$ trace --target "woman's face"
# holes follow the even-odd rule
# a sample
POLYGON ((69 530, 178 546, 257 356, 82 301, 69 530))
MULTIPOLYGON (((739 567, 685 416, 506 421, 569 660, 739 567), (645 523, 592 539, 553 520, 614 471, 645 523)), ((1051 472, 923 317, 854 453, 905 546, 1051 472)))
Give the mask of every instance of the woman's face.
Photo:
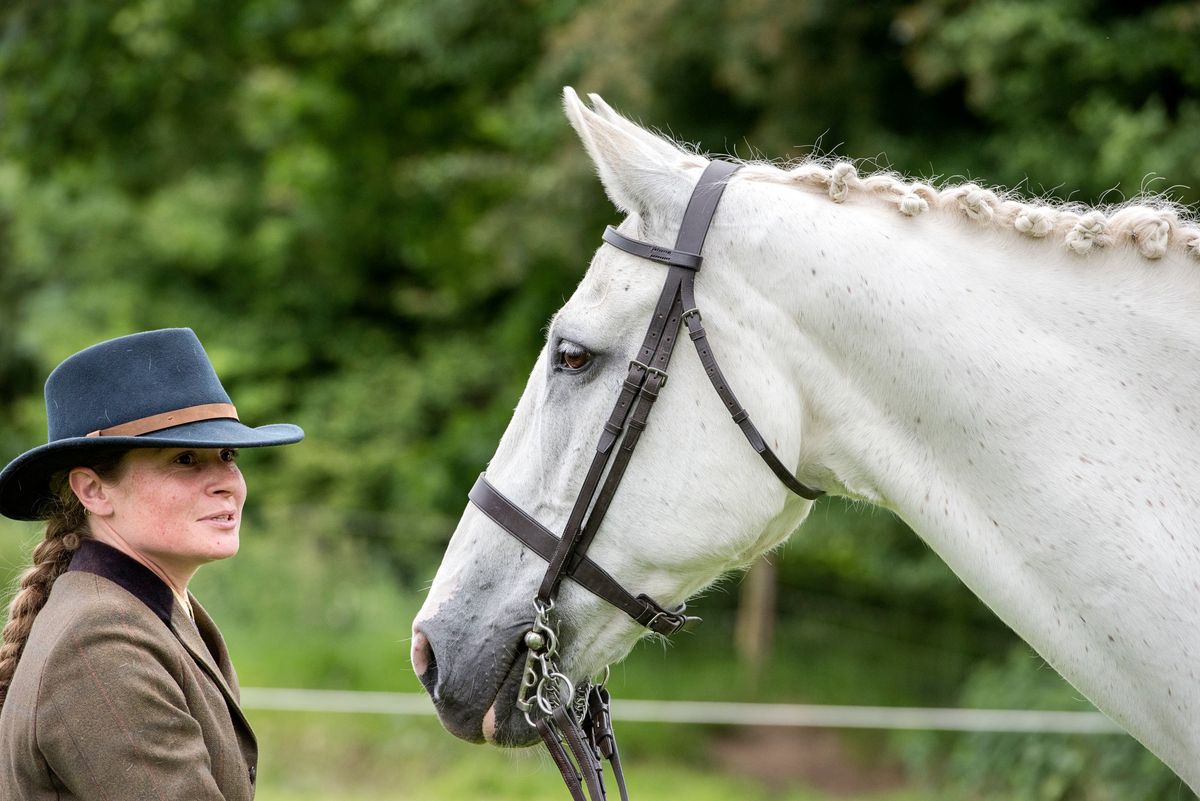
POLYGON ((104 488, 112 509, 110 514, 93 515, 93 531, 100 540, 118 539, 110 543, 166 573, 177 587, 184 586, 201 564, 232 556, 238 551, 241 514, 246 495, 246 483, 236 463, 237 449, 166 449, 134 449, 124 457, 118 479, 104 488))

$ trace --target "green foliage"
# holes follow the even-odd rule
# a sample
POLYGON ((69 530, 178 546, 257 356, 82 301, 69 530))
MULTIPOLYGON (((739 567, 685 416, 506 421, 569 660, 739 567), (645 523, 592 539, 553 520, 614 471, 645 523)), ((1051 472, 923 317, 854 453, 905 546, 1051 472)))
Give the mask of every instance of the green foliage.
MULTIPOLYGON (((227 627, 245 673, 264 682, 383 688, 394 682, 413 591, 428 579, 465 502, 464 494, 498 440, 542 340, 542 325, 578 280, 603 224, 616 218, 558 108, 563 84, 601 93, 620 110, 709 151, 791 158, 816 150, 870 158, 913 175, 958 175, 1087 202, 1170 188, 1183 201, 1200 199, 1199 9, 1188 2, 1115 3, 1104 0, 894 0, 853 4, 814 0, 554 0, 536 3, 394 0, 103 0, 70 4, 15 0, 0 9, 0 449, 13 456, 45 437, 40 382, 62 357, 104 338, 159 326, 195 327, 247 422, 296 421, 309 432, 304 445, 244 457, 252 492, 244 553, 227 566, 202 572, 200 592, 227 627), (322 570, 335 562, 363 575, 362 587, 351 594, 322 570), (266 610, 284 620, 273 634, 257 631, 246 610, 266 610), (284 589, 263 582, 273 564, 295 576, 284 589), (261 663, 250 644, 261 637, 272 644, 261 663), (398 646, 362 662, 380 641, 398 646)), ((892 517, 830 502, 780 554, 781 610, 808 626, 783 638, 797 652, 824 653, 821 637, 858 637, 861 647, 840 657, 880 669, 881 680, 825 663, 825 698, 862 699, 879 687, 880 698, 952 699, 974 662, 1006 650, 1013 638, 912 534, 892 517)), ((1039 742, 1075 789, 1084 771, 1137 774, 1143 757, 1121 746, 1097 745, 1115 767, 1039 742)), ((734 604, 734 593, 714 593, 700 605, 716 621, 734 604)), ((1010 743, 980 739, 969 747, 1010 754, 1001 764, 1026 765, 1010 743)), ((1023 787, 1039 786, 1050 768, 1030 767, 1023 787)), ((976 782, 965 757, 951 756, 956 771, 976 782)), ((1040 798, 1103 798, 1049 789, 1040 798)), ((1027 676, 1011 666, 1004 679, 1021 688, 1027 676)), ((719 688, 722 662, 704 685, 719 688)))
POLYGON ((1065 0, 1051 4, 1034 0, 994 0, 971 4, 922 2, 898 18, 904 36, 911 40, 908 61, 918 86, 930 90, 961 84, 969 110, 989 127, 977 143, 995 178, 1009 183, 1030 179, 1030 190, 1094 197, 1114 187, 1118 199, 1183 183, 1179 195, 1190 202, 1200 198, 1195 179, 1200 172, 1200 156, 1193 144, 1200 111, 1195 92, 1200 83, 1200 54, 1193 45, 1200 30, 1200 10, 1192 3, 1158 3, 1134 13, 1131 7, 1099 0, 1065 0), (1150 176, 1168 182, 1145 184, 1150 176))
MULTIPOLYGON (((461 492, 488 457, 539 343, 541 325, 582 265, 562 258, 569 249, 556 231, 514 238, 519 246, 500 251, 495 243, 509 231, 507 204, 524 191, 541 153, 512 138, 496 103, 522 74, 544 20, 519 6, 497 21, 483 4, 106 3, 59 9, 21 3, 2 13, 5 40, 0 56, 7 122, 0 133, 0 225, 6 314, 0 321, 0 355, 5 355, 3 404, 20 412, 1 427, 0 440, 13 453, 37 440, 42 424, 34 401, 40 379, 63 356, 104 337, 155 326, 188 325, 198 330, 246 421, 291 418, 307 427, 310 444, 273 458, 269 481, 259 489, 273 499, 341 511, 331 525, 376 544, 401 571, 428 570, 463 503, 461 492), (403 530, 372 522, 401 511, 408 517, 403 530)), ((555 200, 557 212, 574 217, 570 192, 555 200)))
POLYGON ((105 0, 61 7, 17 1, 0 13, 4 124, 0 131, 0 445, 14 453, 41 437, 38 385, 58 359, 102 338, 160 325, 196 327, 247 420, 295 419, 309 430, 308 444, 271 458, 256 491, 272 503, 322 508, 332 527, 369 543, 407 579, 427 573, 463 504, 462 490, 486 462, 541 341, 541 326, 578 278, 601 223, 614 217, 557 107, 563 83, 603 93, 620 108, 708 149, 801 156, 812 141, 854 155, 884 154, 906 172, 966 173, 1092 199, 1114 186, 1133 195, 1150 172, 1195 185, 1200 155, 1193 146, 1200 64, 1192 43, 1200 17, 1192 4, 1158 2, 1135 14, 1094 0, 956 2, 928 0, 851 5, 820 2, 558 2, 495 7, 480 0, 216 3, 105 0))
POLYGON ((317 516, 273 514, 243 529, 241 550, 236 558, 201 569, 189 587, 219 623, 235 662, 241 683, 246 686, 290 687, 419 692, 420 686, 409 665, 409 622, 417 611, 419 597, 398 587, 384 564, 372 558, 360 542, 328 533, 317 516))
MULTIPOLYGON (((1068 735, 973 733, 959 736, 907 735, 904 750, 920 765, 934 755, 943 766, 945 782, 968 796, 995 794, 1017 801, 1156 801, 1167 798, 1182 800, 1195 798, 1167 767, 1127 735, 1068 735)), ((1025 645, 1014 647, 1005 659, 980 663, 964 684, 959 706, 975 708, 1063 710, 1087 710, 1093 708, 1025 645)))

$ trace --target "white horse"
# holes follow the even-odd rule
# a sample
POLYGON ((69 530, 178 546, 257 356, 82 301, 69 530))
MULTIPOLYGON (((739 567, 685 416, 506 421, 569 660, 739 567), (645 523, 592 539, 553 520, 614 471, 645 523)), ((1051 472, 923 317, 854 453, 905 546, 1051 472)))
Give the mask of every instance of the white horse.
MULTIPOLYGON (((709 338, 735 391, 775 450, 803 483, 891 509, 908 523, 976 594, 1090 700, 1200 791, 1200 230, 1164 203, 1099 210, 1018 201, 972 184, 938 189, 883 174, 860 177, 852 165, 808 163, 786 169, 754 162, 732 175, 710 230, 696 287, 709 338)), ((633 591, 675 604, 784 541, 813 505, 788 493, 747 445, 684 342, 671 365, 671 376, 589 556, 633 591)), ((548 339, 487 473, 497 488, 553 531, 561 531, 609 409, 662 284, 664 268, 606 245, 599 248, 575 294, 552 319, 548 339)), ((518 643, 532 616, 530 602, 546 564, 472 506, 467 506, 414 627, 413 661, 449 730, 464 738, 514 745, 535 737, 513 704, 520 672, 518 643)), ((612 201, 627 215, 620 232, 670 247, 690 192, 707 160, 624 119, 593 95, 590 109, 568 88, 564 106, 612 201)), ((563 670, 577 680, 626 655, 644 631, 619 611, 567 580, 559 600, 563 670)))

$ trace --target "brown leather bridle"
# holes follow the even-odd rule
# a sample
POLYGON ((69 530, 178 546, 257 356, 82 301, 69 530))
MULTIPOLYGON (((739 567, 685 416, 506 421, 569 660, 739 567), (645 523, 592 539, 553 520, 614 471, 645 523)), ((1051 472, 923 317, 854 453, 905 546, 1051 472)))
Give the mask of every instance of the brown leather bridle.
POLYGON ((586 801, 581 784, 585 782, 594 801, 605 797, 599 758, 611 760, 623 800, 627 795, 608 715, 608 695, 602 683, 583 682, 578 689, 556 668, 557 630, 549 618, 559 586, 566 576, 651 630, 667 636, 700 620, 686 615, 685 603, 668 610, 645 594, 634 595, 585 555, 607 512, 661 389, 667 384, 667 368, 683 322, 708 377, 732 417, 754 449, 789 490, 811 501, 824 493, 800 483, 771 450, 727 384, 709 344, 694 294, 694 279, 702 264, 702 247, 727 180, 739 166, 716 159, 705 168, 689 200, 673 250, 629 238, 608 226, 602 240, 620 250, 668 266, 667 274, 648 329, 636 358, 632 360, 612 412, 603 426, 596 451, 560 538, 499 492, 482 473, 468 496, 486 515, 549 563, 534 600, 535 624, 524 640, 528 653, 517 704, 545 741, 575 801, 586 801), (578 765, 571 765, 568 749, 578 765))

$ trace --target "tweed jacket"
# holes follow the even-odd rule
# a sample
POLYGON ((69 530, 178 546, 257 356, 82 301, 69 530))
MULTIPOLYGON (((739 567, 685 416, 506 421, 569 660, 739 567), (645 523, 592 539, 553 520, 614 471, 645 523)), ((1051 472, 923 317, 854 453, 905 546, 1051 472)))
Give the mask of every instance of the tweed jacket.
POLYGON ((251 801, 258 761, 256 739, 240 708, 238 683, 221 635, 208 614, 192 598, 195 622, 180 608, 168 586, 144 566, 120 552, 93 540, 85 540, 65 573, 56 580, 46 605, 36 618, 0 715, 0 801, 251 801))

